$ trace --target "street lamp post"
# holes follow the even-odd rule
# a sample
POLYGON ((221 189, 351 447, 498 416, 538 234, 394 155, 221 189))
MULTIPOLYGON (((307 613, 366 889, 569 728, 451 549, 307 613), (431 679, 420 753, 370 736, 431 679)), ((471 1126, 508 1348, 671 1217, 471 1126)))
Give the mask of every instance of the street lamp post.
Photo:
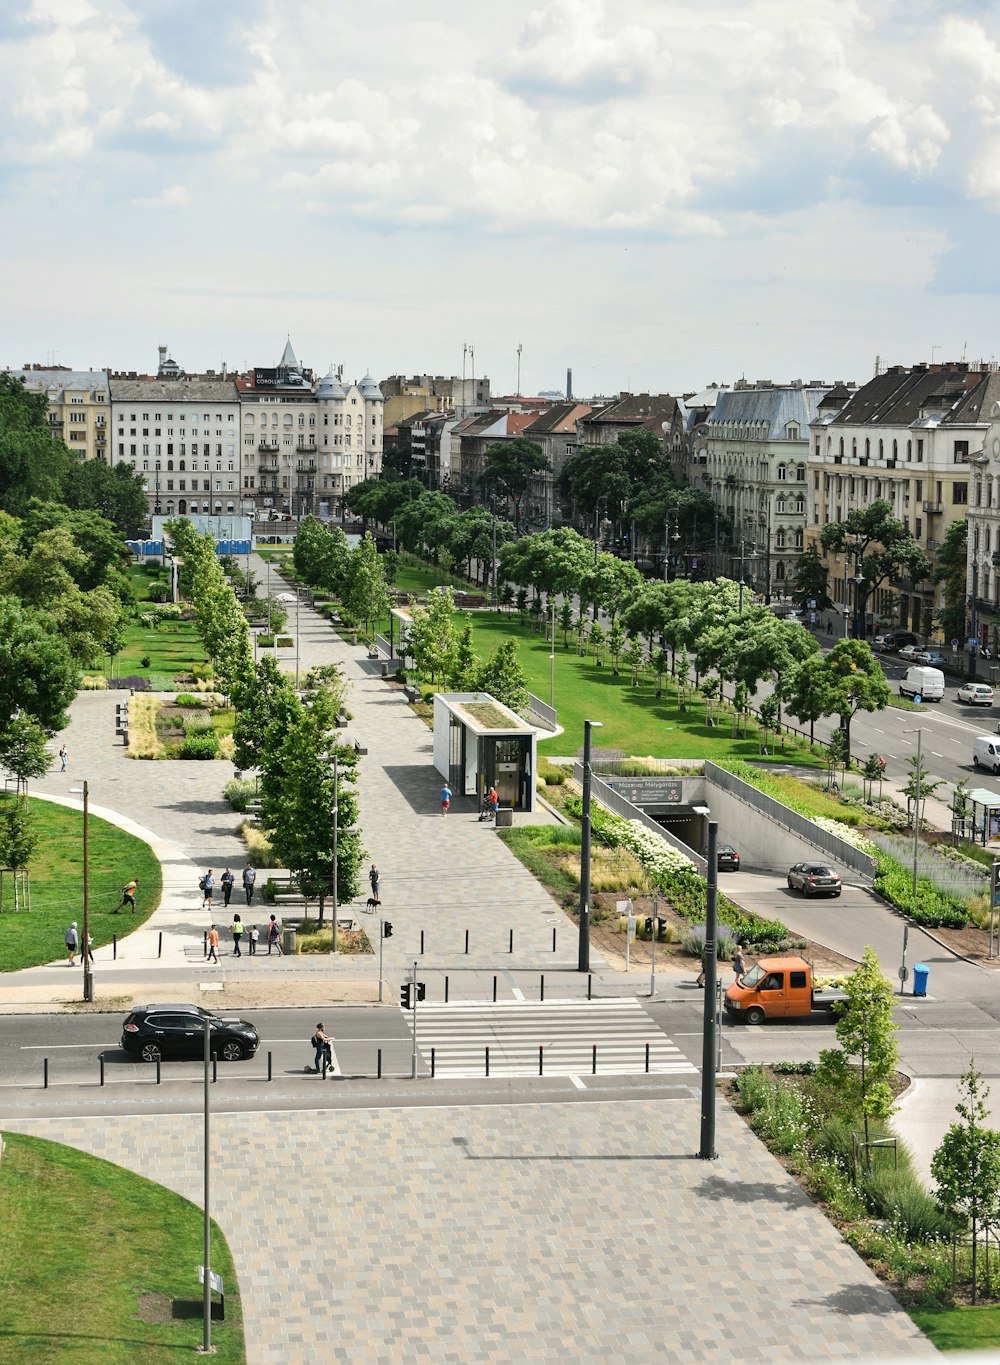
POLYGON ((556 647, 556 632, 555 603, 553 599, 551 603, 550 669, 550 706, 554 711, 554 695, 555 673, 556 647))
POLYGON ((81 788, 69 788, 72 794, 81 794, 83 798, 83 880, 82 910, 82 934, 83 1000, 88 1003, 93 1001, 93 979, 90 957, 89 911, 89 785, 85 779, 81 788))
MULTIPOLYGON (((739 593, 739 604, 738 609, 740 614, 742 614, 744 607, 745 573, 745 562, 748 557, 746 554, 746 544, 745 540, 741 539, 740 544, 740 570, 739 593)), ((756 557, 756 551, 752 548, 749 557, 751 563, 756 557)))
POLYGON ((334 791, 333 816, 333 857, 332 880, 332 951, 335 955, 338 951, 338 838, 339 806, 339 778, 338 755, 334 750, 333 759, 334 791))
POLYGON ((916 733, 917 738, 915 780, 913 848, 912 853, 912 893, 915 900, 917 893, 920 815, 921 785, 921 756, 922 728, 918 727, 914 729, 906 729, 903 733, 916 733))
MULTIPOLYGON (((974 552, 972 566, 971 634, 970 639, 978 642, 978 585, 979 565, 977 556, 974 552)), ((974 645, 969 643, 969 670, 971 678, 977 677, 977 656, 978 644, 974 645)))
POLYGON ((591 808, 591 743, 592 729, 603 726, 601 721, 585 720, 581 830, 581 863, 580 886, 578 971, 589 972, 590 960, 591 808))

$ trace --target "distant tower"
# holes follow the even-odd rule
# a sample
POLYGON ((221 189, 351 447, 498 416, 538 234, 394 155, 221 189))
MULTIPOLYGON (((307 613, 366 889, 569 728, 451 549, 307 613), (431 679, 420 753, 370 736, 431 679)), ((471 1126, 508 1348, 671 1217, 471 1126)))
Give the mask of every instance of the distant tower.
POLYGON ((566 400, 571 401, 573 396, 572 391, 572 369, 568 367, 566 374, 566 400))

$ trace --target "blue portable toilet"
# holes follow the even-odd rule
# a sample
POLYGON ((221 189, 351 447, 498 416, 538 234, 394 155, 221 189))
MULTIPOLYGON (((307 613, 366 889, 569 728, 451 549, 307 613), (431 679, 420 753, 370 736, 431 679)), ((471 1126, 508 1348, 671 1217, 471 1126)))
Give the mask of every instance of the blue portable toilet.
POLYGON ((913 970, 913 995, 919 997, 924 997, 927 993, 927 983, 929 975, 929 969, 927 965, 922 963, 915 963, 913 970))

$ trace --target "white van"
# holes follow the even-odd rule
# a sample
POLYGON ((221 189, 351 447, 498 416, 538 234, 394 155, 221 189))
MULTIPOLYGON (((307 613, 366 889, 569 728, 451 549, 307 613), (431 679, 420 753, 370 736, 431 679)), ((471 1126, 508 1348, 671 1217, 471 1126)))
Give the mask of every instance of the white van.
POLYGON ((987 736, 979 736, 974 740, 973 759, 974 767, 988 769, 995 773, 1000 773, 1000 738, 987 736))
POLYGON ((912 698, 918 695, 925 701, 942 701, 945 684, 943 671, 937 668, 922 666, 913 666, 908 669, 904 678, 899 685, 899 695, 912 698))

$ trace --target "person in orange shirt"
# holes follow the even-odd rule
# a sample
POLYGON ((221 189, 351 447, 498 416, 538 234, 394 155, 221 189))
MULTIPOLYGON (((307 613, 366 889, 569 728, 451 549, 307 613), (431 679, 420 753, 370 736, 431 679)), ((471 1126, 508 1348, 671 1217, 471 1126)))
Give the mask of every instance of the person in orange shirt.
POLYGON ((216 926, 213 924, 210 928, 208 935, 208 950, 207 961, 212 961, 219 962, 217 951, 219 943, 219 935, 216 926))

